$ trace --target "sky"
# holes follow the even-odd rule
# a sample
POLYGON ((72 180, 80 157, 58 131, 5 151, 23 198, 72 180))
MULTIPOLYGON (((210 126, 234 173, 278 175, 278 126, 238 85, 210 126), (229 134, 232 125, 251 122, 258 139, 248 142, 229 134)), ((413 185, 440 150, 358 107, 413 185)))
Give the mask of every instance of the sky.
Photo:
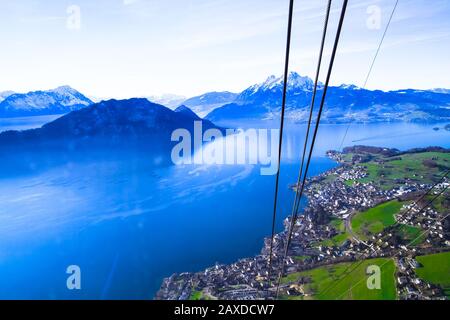
MULTIPOLYGON (((100 98, 125 98, 157 95, 171 93, 189 97, 211 91, 228 91, 239 92, 253 84, 264 81, 271 74, 282 75, 286 41, 288 0, 37 0, 0 0, 0 91, 11 90, 18 92, 49 89, 62 85, 69 85, 89 96, 100 98)), ((450 88, 450 58, 450 0, 413 0, 400 0, 396 11, 366 88, 387 90, 409 88, 450 88)), ((394 4, 395 0, 350 0, 331 80, 332 85, 349 84, 362 85, 394 4)), ((327 0, 295 0, 290 70, 314 78, 327 0)), ((332 7, 325 60, 328 62, 342 0, 334 0, 332 7)), ((320 77, 323 82, 325 71, 320 77)))

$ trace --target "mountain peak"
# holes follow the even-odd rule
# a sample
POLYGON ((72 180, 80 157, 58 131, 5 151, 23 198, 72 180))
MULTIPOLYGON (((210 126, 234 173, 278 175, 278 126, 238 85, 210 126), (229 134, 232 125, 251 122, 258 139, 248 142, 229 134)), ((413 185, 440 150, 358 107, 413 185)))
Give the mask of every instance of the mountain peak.
POLYGON ((356 90, 361 89, 361 88, 355 85, 351 84, 343 84, 339 86, 339 88, 351 90, 356 90))
POLYGON ((1 102, 7 98, 8 97, 14 94, 16 92, 12 91, 9 90, 7 91, 0 92, 0 102, 1 102))
MULTIPOLYGON (((43 126, 41 131, 49 133, 48 136, 77 137, 91 137, 95 136, 104 137, 111 141, 124 138, 132 137, 139 139, 150 134, 169 135, 177 128, 192 128, 195 120, 181 112, 176 112, 162 105, 151 102, 145 98, 130 98, 132 99, 120 100, 113 99, 90 105, 90 106, 67 114, 43 126)), ((215 126, 208 121, 202 121, 207 128, 215 126)), ((152 141, 151 144, 160 142, 152 141)))
POLYGON ((192 110, 185 105, 181 105, 174 110, 176 112, 192 112, 192 110))
MULTIPOLYGON (((177 113, 159 104, 152 103, 146 99, 134 98, 125 100, 117 100, 113 99, 94 104, 59 117, 55 120, 44 125, 40 128, 20 131, 8 131, 0 133, 0 148, 2 148, 2 154, 13 154, 6 151, 8 147, 17 152, 28 152, 31 146, 39 155, 46 155, 32 163, 34 167, 41 166, 40 159, 45 159, 42 165, 47 165, 47 156, 51 157, 52 163, 71 159, 68 155, 74 155, 91 160, 99 154, 105 159, 104 155, 122 159, 124 150, 129 150, 133 154, 146 155, 146 161, 152 161, 156 164, 171 164, 171 150, 177 142, 172 139, 174 130, 183 129, 193 133, 196 128, 196 120, 182 113, 177 113)), ((213 128, 221 129, 209 121, 200 119, 204 131, 213 128)), ((28 161, 27 157, 16 157, 28 161)))
POLYGON ((119 100, 115 99, 104 100, 98 103, 91 105, 92 108, 111 108, 124 109, 130 110, 133 108, 146 108, 150 107, 157 106, 161 108, 167 109, 167 108, 159 104, 152 102, 145 98, 132 98, 128 99, 119 100))
MULTIPOLYGON (((298 73, 294 71, 290 71, 288 75, 288 90, 297 89, 310 90, 313 88, 314 84, 313 80, 307 76, 302 76, 298 73)), ((265 90, 270 90, 282 88, 284 81, 284 76, 277 77, 274 75, 270 75, 264 82, 254 85, 248 89, 252 90, 250 91, 256 92, 260 90, 267 91, 265 90)))
POLYGON ((45 91, 33 91, 23 94, 19 93, 10 95, 0 102, 0 117, 15 117, 41 115, 63 114, 72 111, 77 110, 92 104, 92 101, 76 90, 68 86, 61 86, 57 88, 45 91))
POLYGON ((260 90, 269 90, 280 84, 280 83, 283 79, 274 75, 270 75, 264 82, 257 84, 256 84, 251 87, 253 92, 256 92, 260 90))
POLYGON ((307 76, 302 76, 296 72, 295 71, 291 71, 288 76, 288 88, 297 88, 312 89, 314 85, 314 83, 312 79, 307 76))
MULTIPOLYGON (((322 116, 322 121, 328 123, 348 123, 352 121, 361 123, 370 122, 401 121, 409 122, 418 121, 431 121, 435 122, 449 121, 450 117, 450 91, 445 89, 423 90, 406 89, 386 92, 379 90, 367 90, 351 84, 344 84, 337 86, 330 86, 326 101, 326 114, 322 116)), ((283 77, 270 76, 262 83, 253 85, 242 92, 234 102, 216 109, 205 117, 212 121, 224 121, 242 119, 272 119, 279 116, 283 97, 283 77)), ((304 122, 312 99, 314 84, 310 77, 302 76, 295 72, 289 72, 288 77, 288 84, 286 100, 286 118, 298 122, 304 122)), ((319 83, 319 89, 323 89, 323 84, 319 83)))
POLYGON ((182 105, 180 106, 174 110, 177 113, 181 113, 186 115, 192 118, 196 119, 200 119, 196 113, 191 110, 191 109, 184 105, 182 105))
POLYGON ((47 91, 60 94, 76 94, 79 92, 68 85, 62 85, 64 86, 60 86, 54 89, 53 89, 47 91))

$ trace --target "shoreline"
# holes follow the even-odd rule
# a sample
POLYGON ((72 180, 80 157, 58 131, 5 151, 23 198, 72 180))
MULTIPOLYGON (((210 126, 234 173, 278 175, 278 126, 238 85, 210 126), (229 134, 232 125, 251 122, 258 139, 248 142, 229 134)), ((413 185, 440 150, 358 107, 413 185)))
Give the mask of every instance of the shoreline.
MULTIPOLYGON (((356 212, 373 207, 399 197, 419 192, 429 186, 422 184, 410 184, 406 190, 401 187, 388 190, 383 190, 370 184, 358 184, 352 187, 346 186, 346 182, 355 179, 364 179, 367 175, 361 167, 348 165, 342 156, 346 154, 328 150, 327 157, 337 162, 337 166, 315 176, 308 178, 305 190, 305 195, 308 200, 306 205, 294 228, 294 234, 286 263, 285 275, 291 274, 339 263, 357 261, 355 252, 362 252, 367 249, 367 244, 355 238, 345 242, 343 246, 327 248, 320 246, 316 248, 312 244, 334 237, 338 233, 336 229, 321 221, 326 215, 325 210, 330 218, 344 220, 356 212), (340 178, 327 184, 332 176, 337 176, 340 178), (302 257, 308 257, 301 261, 296 261, 302 257)), ((207 299, 274 299, 274 288, 269 286, 267 264, 270 238, 265 237, 263 247, 258 255, 240 259, 234 263, 226 265, 217 264, 202 271, 191 273, 174 274, 163 280, 160 290, 156 294, 155 299, 176 299, 185 300, 193 297, 207 299)), ((278 269, 280 265, 290 219, 290 215, 284 221, 284 229, 274 236, 273 248, 274 256, 273 267, 278 269)), ((444 153, 449 153, 450 149, 438 148, 419 148, 402 151, 385 148, 369 147, 371 152, 393 156, 438 150, 444 153)), ((371 258, 391 256, 393 251, 384 250, 381 254, 377 255, 371 258)), ((364 150, 365 146, 354 146, 346 151, 360 149, 364 150)), ((417 252, 430 252, 434 250, 421 250, 417 252)), ((290 188, 295 189, 294 183, 290 188)))
MULTIPOLYGON (((197 271, 195 272, 189 272, 175 273, 170 276, 163 279, 161 286, 154 299, 167 299, 167 297, 161 297, 161 291, 171 287, 176 283, 180 281, 185 282, 185 286, 178 287, 178 290, 181 290, 181 294, 175 299, 184 300, 191 296, 184 292, 189 290, 187 287, 189 281, 192 281, 191 277, 195 277, 195 274, 203 272, 201 271, 197 271)), ((266 255, 268 255, 270 238, 266 236, 263 239, 263 246, 260 251, 260 253, 252 257, 244 257, 239 259, 230 265, 238 263, 244 263, 248 260, 257 260, 259 263, 267 261, 266 255)), ((275 252, 275 246, 282 250, 281 241, 283 245, 285 241, 281 238, 288 232, 290 219, 290 213, 283 221, 283 230, 274 234, 274 254, 275 252), (280 244, 275 244, 280 242, 280 244)), ((336 163, 336 166, 306 180, 307 185, 311 179, 318 178, 325 176, 333 172, 342 165, 338 160, 334 159, 325 153, 324 158, 330 159, 336 163)), ((311 211, 309 197, 308 193, 305 188, 306 203, 303 210, 303 214, 298 217, 297 225, 301 224, 307 214, 311 211)), ((222 266, 226 266, 229 264, 217 264, 213 267, 206 268, 204 271, 222 266)), ((296 184, 291 184, 287 187, 290 189, 294 189, 296 184)), ((321 265, 319 263, 313 267, 321 265)), ((262 274, 261 278, 265 278, 262 274)))

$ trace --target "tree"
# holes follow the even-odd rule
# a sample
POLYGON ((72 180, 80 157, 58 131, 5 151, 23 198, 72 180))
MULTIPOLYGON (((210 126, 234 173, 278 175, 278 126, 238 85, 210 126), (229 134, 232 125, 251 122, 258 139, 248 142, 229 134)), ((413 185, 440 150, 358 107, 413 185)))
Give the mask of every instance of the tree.
POLYGON ((321 205, 318 205, 317 208, 312 216, 312 221, 317 224, 320 225, 328 224, 330 220, 330 216, 328 212, 327 213, 321 205))

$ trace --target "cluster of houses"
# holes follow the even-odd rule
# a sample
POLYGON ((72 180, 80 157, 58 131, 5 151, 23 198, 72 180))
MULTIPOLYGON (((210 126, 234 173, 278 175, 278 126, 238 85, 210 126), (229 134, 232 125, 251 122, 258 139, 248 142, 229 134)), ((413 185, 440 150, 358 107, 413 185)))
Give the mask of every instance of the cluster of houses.
MULTIPOLYGON (((261 254, 255 257, 243 259, 228 265, 216 265, 201 272, 175 275, 165 280, 156 298, 161 299, 187 299, 195 292, 201 291, 205 297, 215 299, 263 299, 274 298, 274 289, 273 284, 277 278, 281 265, 284 264, 285 275, 327 265, 358 260, 362 257, 388 257, 401 256, 396 260, 398 267, 397 284, 398 296, 405 299, 440 298, 442 293, 439 288, 418 279, 413 269, 419 266, 413 258, 417 253, 415 248, 396 241, 393 231, 388 229, 364 241, 346 240, 342 244, 327 246, 320 244, 325 240, 330 239, 341 232, 329 224, 315 222, 314 217, 320 210, 339 219, 347 219, 351 213, 372 207, 380 203, 415 192, 422 192, 430 187, 428 184, 406 183, 401 186, 388 190, 383 190, 372 183, 348 182, 366 177, 367 171, 363 166, 353 165, 342 165, 316 177, 309 179, 306 188, 309 204, 294 225, 287 260, 283 261, 285 246, 291 222, 288 217, 285 221, 285 230, 274 237, 273 242, 272 266, 273 270, 269 272, 268 264, 271 242, 270 238, 266 239, 261 254), (270 273, 272 282, 267 278, 270 273)), ((426 240, 430 247, 437 248, 448 247, 450 243, 443 231, 443 226, 438 213, 431 208, 421 211, 419 206, 405 205, 401 212, 409 214, 398 216, 398 223, 418 227, 424 230, 428 230, 426 240)), ((291 283, 284 283, 281 287, 281 294, 286 295, 304 295, 303 286, 309 279, 300 279, 291 283)), ((337 152, 328 155, 338 161, 343 161, 342 154, 337 152)), ((449 182, 443 182, 437 189, 446 187, 449 182)))
POLYGON ((180 274, 174 274, 168 278, 164 279, 164 280, 160 289, 157 293, 155 299, 160 300, 187 300, 190 298, 192 291, 192 280, 194 275, 190 273, 182 273, 180 274))
POLYGON ((420 267, 420 263, 411 257, 403 257, 396 259, 397 269, 396 278, 397 286, 396 284, 398 298, 406 300, 420 300, 439 299, 446 300, 445 295, 443 291, 440 287, 424 281, 418 278, 414 270, 415 269, 420 267))
MULTIPOLYGON (((428 232, 424 235, 425 241, 429 246, 438 247, 450 247, 450 240, 446 235, 443 223, 443 215, 439 213, 431 207, 421 208, 413 203, 404 205, 401 212, 403 213, 396 216, 397 222, 401 224, 416 227, 422 230, 428 230, 428 232)), ((441 189, 448 187, 448 183, 442 183, 441 185, 436 186, 436 194, 441 189)))

